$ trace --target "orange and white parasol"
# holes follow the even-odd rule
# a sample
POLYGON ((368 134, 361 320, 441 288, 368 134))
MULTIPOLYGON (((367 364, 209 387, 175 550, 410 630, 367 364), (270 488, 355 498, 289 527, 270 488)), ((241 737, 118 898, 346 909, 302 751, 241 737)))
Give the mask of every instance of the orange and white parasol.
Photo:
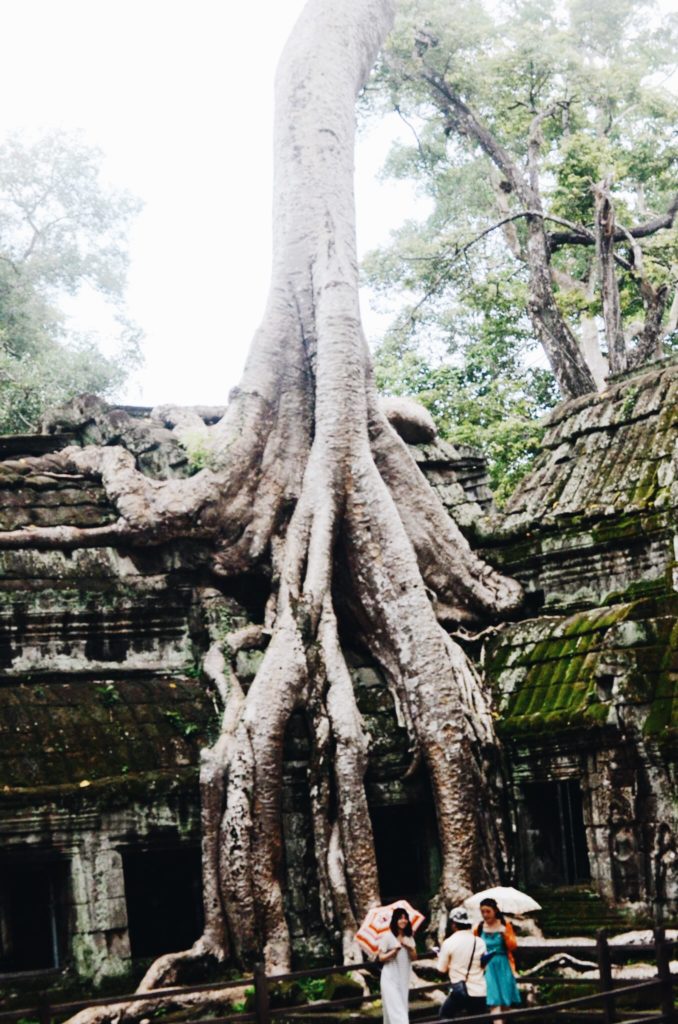
POLYGON ((390 904, 372 908, 367 914, 356 935, 356 940, 363 950, 371 956, 375 956, 379 949, 380 940, 389 929, 394 909, 404 909, 407 913, 414 933, 424 921, 424 914, 413 908, 407 900, 398 900, 390 904))

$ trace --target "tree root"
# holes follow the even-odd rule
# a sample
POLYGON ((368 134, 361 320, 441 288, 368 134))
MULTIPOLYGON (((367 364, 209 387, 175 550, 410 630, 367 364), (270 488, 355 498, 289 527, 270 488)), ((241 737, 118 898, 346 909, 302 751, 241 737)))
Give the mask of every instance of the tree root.
MULTIPOLYGON (((206 992, 188 993, 174 992, 169 987, 164 993, 162 989, 158 989, 146 1000, 140 1000, 133 1003, 114 1003, 86 1008, 69 1018, 66 1024, 110 1024, 110 1022, 139 1022, 146 1018, 154 1019, 159 1010, 186 1010, 205 1011, 212 1006, 223 1012, 224 1005, 229 1008, 232 1003, 244 1000, 246 996, 245 987, 229 987, 206 992)), ((186 954, 187 961, 190 955, 186 954)))
POLYGON ((375 463, 381 477, 388 486, 408 537, 416 553, 421 576, 445 611, 446 620, 462 624, 486 622, 488 618, 506 617, 516 613, 522 604, 523 594, 521 586, 514 580, 500 575, 476 555, 429 485, 404 441, 393 430, 381 410, 374 394, 370 391, 370 441, 375 463))

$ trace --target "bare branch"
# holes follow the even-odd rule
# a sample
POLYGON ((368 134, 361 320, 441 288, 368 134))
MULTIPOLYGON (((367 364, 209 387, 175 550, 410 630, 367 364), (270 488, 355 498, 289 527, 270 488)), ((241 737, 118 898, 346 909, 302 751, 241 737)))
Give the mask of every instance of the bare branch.
POLYGON ((10 258, 6 256, 0 254, 0 260, 9 264, 12 269, 17 275, 21 273, 16 263, 10 258))
MULTIPOLYGON (((665 213, 659 216, 652 218, 644 223, 628 229, 616 228, 613 238, 613 242, 622 242, 630 236, 634 239, 648 237, 663 229, 669 229, 673 226, 678 210, 678 193, 676 193, 665 213)), ((549 245, 552 252, 564 245, 595 245, 595 237, 592 232, 578 228, 576 230, 567 232, 554 232, 549 235, 549 245)))
POLYGON ((622 373, 627 367, 626 344, 622 327, 619 290, 614 261, 614 237, 616 228, 614 207, 610 196, 609 187, 610 183, 607 179, 594 187, 596 216, 596 253, 598 262, 605 332, 610 369, 613 374, 622 373))
MULTIPOLYGON (((465 244, 451 250, 450 257, 440 254, 433 256, 409 257, 401 257, 408 262, 453 262, 465 253, 484 238, 496 230, 518 220, 528 218, 535 218, 546 221, 567 225, 577 230, 586 231, 588 230, 564 219, 546 214, 539 211, 530 209, 521 211, 504 218, 490 226, 465 244)), ((629 266, 627 261, 623 261, 623 265, 627 270, 629 266)), ((596 242, 594 237, 591 233, 592 243, 596 242)))
POLYGON ((643 273, 644 261, 642 247, 622 224, 621 229, 626 236, 633 252, 633 260, 629 269, 639 288, 645 312, 645 319, 638 343, 634 351, 628 355, 629 366, 638 367, 663 355, 662 344, 663 339, 662 322, 668 298, 668 285, 664 283, 655 288, 651 281, 643 273))
POLYGON ((410 130, 414 136, 419 153, 424 163, 427 163, 428 158, 421 142, 418 132, 414 126, 405 116, 399 106, 396 103, 395 111, 403 122, 410 130))
POLYGON ((549 270, 550 250, 546 233, 536 168, 539 128, 544 119, 558 109, 551 107, 535 116, 531 134, 531 178, 527 181, 521 169, 491 132, 441 75, 422 62, 421 77, 432 89, 434 101, 446 118, 448 131, 456 131, 474 140, 505 177, 527 212, 528 227, 525 257, 529 272, 530 288, 528 311, 562 391, 571 397, 595 390, 595 381, 576 339, 558 307, 549 270))
POLYGON ((533 203, 536 199, 541 210, 538 159, 543 139, 541 128, 544 121, 550 117, 559 109, 559 105, 554 104, 535 115, 531 123, 528 138, 528 170, 533 203))
MULTIPOLYGON (((495 198, 495 202, 500 216, 505 217, 510 216, 510 205, 505 183, 496 165, 490 163, 490 182, 495 198)), ((519 261, 524 262, 525 256, 517 231, 513 223, 504 224, 502 232, 505 240, 513 256, 519 261)))

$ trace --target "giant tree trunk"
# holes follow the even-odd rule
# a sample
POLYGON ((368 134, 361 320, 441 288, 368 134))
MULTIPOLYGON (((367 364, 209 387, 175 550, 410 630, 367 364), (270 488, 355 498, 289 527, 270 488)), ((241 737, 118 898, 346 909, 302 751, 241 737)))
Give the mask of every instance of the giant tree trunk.
MULTIPOLYGON (((393 0, 310 0, 284 51, 276 81, 274 251, 270 297, 241 381, 222 420, 212 429, 213 465, 187 481, 156 482, 138 473, 129 454, 118 448, 66 450, 63 464, 100 477, 121 515, 116 535, 153 544, 175 536, 201 536, 214 542, 214 575, 229 576, 268 562, 272 581, 264 628, 270 638, 261 668, 245 696, 227 658, 252 640, 251 632, 213 641, 203 667, 224 700, 221 736, 202 761, 203 841, 206 930, 193 953, 234 954, 242 960, 263 953, 270 970, 289 968, 291 951, 283 907, 281 804, 283 734, 292 713, 303 708, 310 722, 314 748, 311 760, 315 851, 325 918, 343 936, 344 956, 353 960, 355 923, 379 895, 372 834, 364 784, 367 740, 339 640, 335 598, 341 579, 342 607, 353 607, 363 640, 380 663, 431 779, 443 860, 440 902, 449 907, 492 867, 493 849, 479 847, 491 828, 484 819, 483 751, 493 744, 492 723, 482 686, 466 656, 439 624, 434 606, 448 622, 481 622, 516 610, 521 600, 520 586, 494 572, 474 555, 379 408, 359 316, 353 187, 354 104, 393 18, 393 0), (330 786, 333 811, 321 799, 330 786)), ((32 532, 25 542, 58 545, 77 541, 69 530, 32 532)), ((172 980, 177 956, 159 961, 145 981, 146 986, 172 980)))

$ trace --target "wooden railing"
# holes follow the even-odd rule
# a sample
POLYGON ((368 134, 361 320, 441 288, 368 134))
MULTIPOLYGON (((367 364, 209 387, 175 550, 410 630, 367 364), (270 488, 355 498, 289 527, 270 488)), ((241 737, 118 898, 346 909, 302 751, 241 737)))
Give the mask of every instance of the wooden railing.
MULTIPOLYGON (((550 1024, 569 1011, 578 1012, 580 1020, 595 1020, 603 1024, 678 1024, 678 1016, 674 1007, 674 983, 670 971, 671 953, 675 944, 665 941, 663 929, 656 929, 654 945, 610 946, 604 934, 600 932, 595 947, 560 946, 549 943, 543 952, 589 954, 595 949, 598 969, 598 992, 543 1005, 523 1006, 501 1013, 501 1020, 508 1023, 525 1018, 529 1024, 550 1024), (653 978, 629 984, 613 980, 612 960, 643 957, 654 955, 658 971, 653 978), (622 1016, 618 1006, 619 1000, 637 994, 657 993, 652 1002, 658 1009, 622 1016), (580 1013, 585 1010, 592 1010, 588 1017, 580 1013)), ((299 1005, 275 1007, 271 1005, 271 988, 280 983, 357 972, 379 973, 379 965, 369 963, 361 965, 336 965, 267 976, 263 964, 256 965, 252 975, 226 981, 153 990, 149 992, 54 1003, 44 999, 29 1007, 0 1012, 0 1024, 34 1020, 41 1024, 58 1024, 81 1010, 101 1006, 115 1006, 118 1012, 141 1002, 155 1006, 182 996, 247 988, 253 988, 252 1010, 231 1012, 219 1017, 200 1018, 198 1008, 195 1017, 185 1018, 183 1024, 228 1024, 232 1022, 270 1024, 278 1018, 336 1011, 352 1007, 357 1010, 379 999, 379 993, 363 993, 344 999, 315 1001, 299 1005)), ((591 985, 594 980, 556 976, 518 976, 518 983, 525 985, 591 985)), ((460 1018, 469 1024, 496 1024, 498 1018, 488 1013, 460 1018)), ((446 986, 442 981, 416 987, 410 994, 417 997, 446 986)), ((441 1024, 438 1016, 418 1016, 418 1024, 441 1024)), ((419 958, 422 964, 434 957, 432 952, 419 958)), ((526 954, 536 947, 523 947, 526 954)))

